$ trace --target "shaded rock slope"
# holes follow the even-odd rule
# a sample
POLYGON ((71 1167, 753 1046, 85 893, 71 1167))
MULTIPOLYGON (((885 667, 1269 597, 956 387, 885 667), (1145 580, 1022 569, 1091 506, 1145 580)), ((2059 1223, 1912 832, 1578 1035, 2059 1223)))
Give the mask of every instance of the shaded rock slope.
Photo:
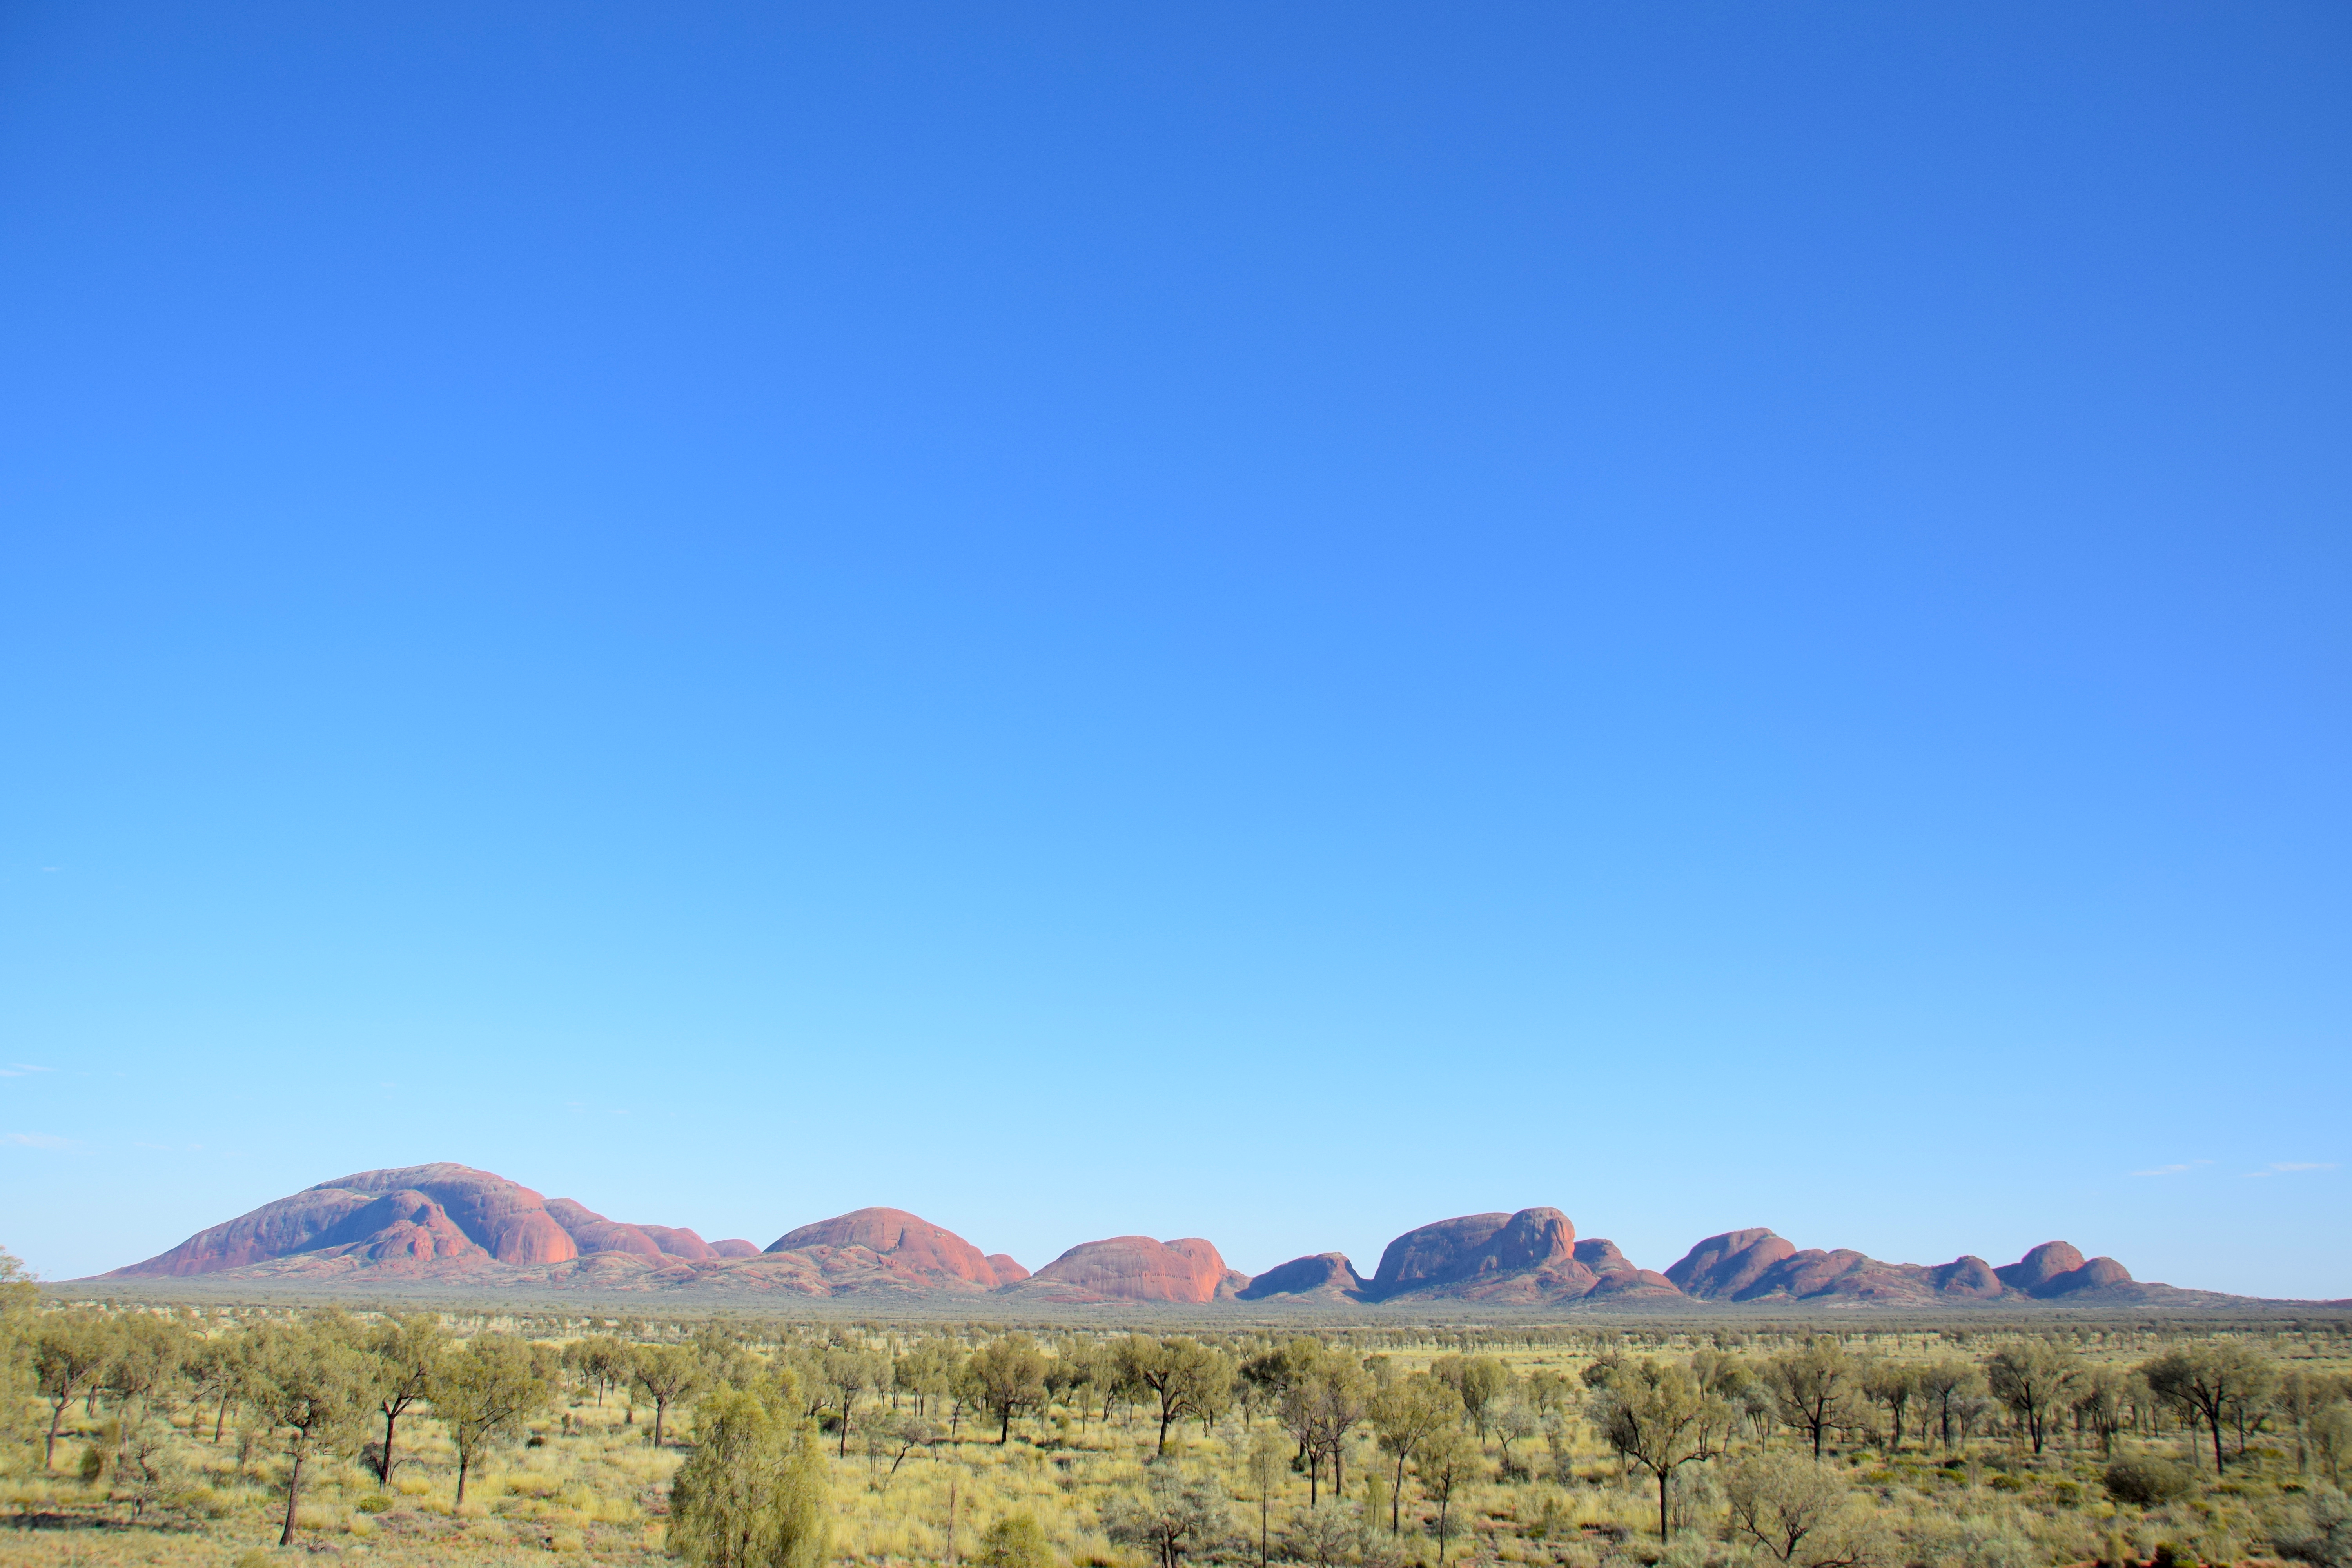
POLYGON ((1276 1300, 1335 1302, 1362 1300, 1368 1285, 1343 1253, 1327 1253, 1299 1258, 1256 1275, 1246 1287, 1238 1291, 1236 1299, 1244 1301, 1276 1300))
POLYGON ((898 1298, 910 1302, 993 1296, 1013 1308, 1133 1303, 1265 1310, 1453 1303, 1505 1309, 1596 1306, 1704 1310, 1748 1305, 1849 1308, 2224 1306, 2247 1300, 2137 1282, 2120 1263, 2054 1240, 1999 1268, 1972 1255, 1935 1265, 1885 1263, 1848 1249, 1802 1249, 1762 1226, 1707 1237, 1663 1273, 1638 1267, 1608 1239, 1580 1238, 1565 1212, 1543 1206, 1436 1220, 1396 1237, 1368 1279, 1339 1252, 1306 1255, 1252 1277, 1231 1268, 1209 1240, 1123 1236, 1076 1245, 1035 1272, 905 1210, 871 1206, 789 1230, 763 1249, 740 1237, 707 1242, 692 1228, 618 1221, 484 1171, 446 1163, 362 1173, 323 1183, 203 1231, 159 1256, 99 1278, 129 1283, 196 1279, 296 1287, 430 1285, 439 1290, 690 1291, 716 1295, 898 1298))

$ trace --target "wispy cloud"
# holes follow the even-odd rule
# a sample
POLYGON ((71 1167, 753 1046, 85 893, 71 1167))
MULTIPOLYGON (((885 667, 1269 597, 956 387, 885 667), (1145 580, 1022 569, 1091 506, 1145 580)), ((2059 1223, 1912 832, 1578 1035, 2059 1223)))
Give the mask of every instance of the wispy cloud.
POLYGON ((2131 1173, 2135 1177, 2159 1177, 2185 1173, 2213 1163, 2210 1159, 2200 1159, 2186 1163, 2168 1164, 2131 1173))
POLYGON ((2279 1174, 2303 1173, 2335 1170, 2338 1167, 2336 1163, 2304 1162, 2300 1163, 2273 1163, 2264 1169, 2242 1173, 2243 1177, 2250 1179, 2266 1178, 2279 1174))
POLYGON ((26 1075, 51 1071, 49 1068, 31 1064, 13 1063, 0 1068, 0 1077, 18 1077, 26 1075))
POLYGON ((44 1133, 31 1132, 8 1132, 0 1135, 0 1143, 30 1148, 49 1149, 61 1149, 73 1146, 73 1140, 44 1133))

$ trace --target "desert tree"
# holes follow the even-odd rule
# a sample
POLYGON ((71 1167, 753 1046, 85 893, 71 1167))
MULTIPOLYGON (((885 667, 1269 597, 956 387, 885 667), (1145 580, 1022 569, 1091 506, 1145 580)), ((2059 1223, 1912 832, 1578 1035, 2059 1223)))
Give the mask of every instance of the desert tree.
POLYGON ((1486 1437, 1489 1409, 1509 1391, 1513 1381, 1510 1373, 1500 1359, 1491 1355, 1465 1356, 1455 1353, 1436 1357, 1430 1369, 1431 1374, 1454 1391, 1460 1398, 1465 1416, 1474 1424, 1482 1441, 1486 1437))
MULTIPOLYGON (((479 1334, 441 1358, 430 1386, 431 1407, 446 1426, 457 1458, 457 1503, 462 1506, 468 1476, 492 1446, 519 1437, 529 1417, 548 1406, 552 1393, 523 1342, 506 1334, 479 1334)), ((662 1346, 659 1350, 689 1353, 683 1346, 662 1346)))
POLYGON ((1436 1510, 1430 1527, 1436 1541, 1438 1567, 1443 1568, 1447 1546, 1455 1530, 1452 1503, 1478 1479, 1483 1465, 1478 1447, 1458 1424, 1434 1430, 1417 1447, 1412 1468, 1424 1497, 1436 1510))
POLYGON ((390 1487, 395 1465, 395 1438, 398 1421, 412 1406, 428 1398, 448 1341, 436 1315, 420 1313, 384 1321, 368 1337, 367 1349, 374 1363, 376 1408, 383 1422, 383 1436, 375 1468, 381 1484, 390 1487))
POLYGON ((1089 1363, 1092 1341, 1071 1333, 1057 1340, 1053 1347, 1044 1381, 1047 1391, 1047 1408, 1056 1402, 1076 1414, 1082 1425, 1087 1420, 1094 1370, 1089 1363))
POLYGON ((1554 1408, 1545 1413, 1541 1418, 1541 1428, 1550 1462, 1552 1479, 1565 1485, 1572 1479, 1572 1446, 1574 1415, 1568 1410, 1554 1408))
POLYGON ((1294 1384, 1324 1358, 1326 1352, 1318 1341, 1307 1336, 1300 1336, 1243 1359, 1239 1370, 1240 1382, 1254 1394, 1253 1403, 1276 1407, 1294 1384))
POLYGON ((1310 1508, 1318 1498, 1322 1463, 1330 1462, 1333 1493, 1344 1496, 1344 1456, 1347 1435, 1367 1416, 1370 1390, 1370 1374, 1344 1355, 1324 1354, 1293 1378, 1281 1401, 1280 1411, 1283 1425, 1298 1443, 1307 1463, 1310 1508))
POLYGON ((1506 1364, 1491 1354, 1469 1357, 1460 1367, 1458 1392, 1465 1413, 1475 1427, 1482 1441, 1487 1435, 1488 1423, 1511 1389, 1513 1379, 1506 1364))
POLYGON ((2326 1468, 2331 1484, 2341 1485, 2341 1463, 2346 1455, 2352 1452, 2352 1401, 2340 1396, 2318 1406, 2309 1419, 2308 1435, 2314 1453, 2326 1468))
POLYGON ((1751 1539, 1775 1560, 1792 1568, 1864 1568, 1878 1553, 1879 1541, 1865 1517, 1854 1508, 1848 1486, 1834 1469, 1798 1455, 1758 1451, 1745 1456, 1731 1467, 1725 1487, 1734 1532, 1751 1539))
POLYGON ((306 1463, 315 1456, 346 1453, 359 1442, 372 1394, 372 1369, 345 1339, 309 1325, 291 1327, 272 1324, 257 1328, 240 1379, 241 1396, 271 1432, 280 1433, 289 1466, 280 1547, 293 1543, 306 1463))
POLYGON ((571 1348, 572 1362, 582 1378, 593 1387, 597 1406, 602 1409, 608 1390, 629 1383, 633 1363, 632 1347, 614 1336, 602 1334, 586 1337, 571 1348))
POLYGON ((1339 1568, 1356 1554, 1359 1543, 1359 1521, 1339 1499, 1328 1498, 1297 1512, 1285 1533, 1286 1559, 1318 1568, 1339 1568))
POLYGON ((885 1407, 860 1426, 875 1491, 886 1491, 907 1458, 919 1448, 927 1448, 937 1440, 937 1430, 928 1419, 914 1414, 910 1410, 885 1407), (881 1468, 884 1458, 889 1460, 887 1472, 881 1468))
POLYGON ((1375 1394, 1368 1404, 1368 1418, 1381 1451, 1393 1458, 1394 1477, 1391 1492, 1391 1533, 1401 1532, 1401 1500, 1406 1465, 1433 1434, 1459 1423, 1465 1411, 1458 1393, 1426 1372, 1408 1374, 1375 1394))
MULTIPOLYGON (((742 1386, 756 1375, 761 1364, 740 1331, 714 1321, 698 1325, 689 1342, 701 1367, 700 1385, 707 1388, 722 1384, 742 1386)), ((883 1363, 879 1373, 870 1372, 865 1385, 871 1388, 887 1388, 889 1379, 888 1358, 869 1356, 869 1364, 876 1358, 883 1363)), ((856 1348, 844 1340, 848 1348, 856 1348)))
POLYGON ((1916 1367, 1892 1361, 1881 1361, 1871 1365, 1862 1379, 1863 1394, 1888 1411, 1891 1436, 1886 1449, 1891 1455, 1901 1447, 1906 1408, 1919 1390, 1916 1367))
POLYGON ((1565 1374, 1546 1370, 1537 1370, 1529 1374, 1526 1381, 1528 1403, 1541 1415, 1572 1409, 1578 1402, 1578 1387, 1574 1380, 1565 1374))
POLYGON ((147 1416, 122 1424, 117 1474, 125 1486, 132 1506, 134 1521, 143 1518, 145 1508, 160 1503, 173 1489, 181 1474, 170 1422, 147 1416))
POLYGON ((2332 1378, 2298 1369, 2288 1369, 2280 1374, 2273 1402, 2276 1410, 2287 1422, 2294 1436, 2297 1474, 2309 1473, 2309 1432, 2311 1418, 2320 1406, 2336 1393, 2332 1378))
POLYGON ((2038 1457, 2043 1450, 2049 1426, 2068 1405, 2081 1377, 2081 1363, 2072 1352, 2046 1339, 2018 1339, 1998 1351, 1985 1363, 1985 1376, 1990 1394, 2011 1412, 2038 1457))
POLYGON ((1211 1552, 1232 1534, 1231 1514, 1225 1495, 1213 1476, 1186 1474, 1175 1459, 1162 1457, 1145 1465, 1142 1493, 1124 1493, 1113 1498, 1101 1515, 1106 1533, 1114 1542, 1148 1548, 1154 1552, 1160 1568, 1178 1568, 1184 1554, 1211 1552))
POLYGON ((126 1314, 115 1321, 112 1348, 103 1382, 126 1418, 126 1430, 133 1414, 144 1415, 159 1395, 168 1401, 170 1388, 177 1379, 188 1352, 186 1331, 175 1321, 143 1311, 126 1314))
POLYGON ((703 1358, 690 1346, 675 1343, 635 1346, 630 1362, 630 1380, 656 1407, 652 1444, 660 1447, 670 1408, 690 1399, 706 1385, 707 1370, 703 1358))
POLYGON ((1489 1413, 1492 1428, 1499 1448, 1502 1467, 1507 1477, 1528 1474, 1525 1467, 1513 1457, 1512 1443, 1532 1438, 1541 1427, 1538 1414, 1525 1402, 1514 1399, 1489 1413))
POLYGON ((1715 1395, 1727 1407, 1732 1424, 1748 1423, 1759 1443, 1767 1441, 1779 1422, 1772 1396, 1748 1360, 1717 1348, 1698 1350, 1691 1358, 1691 1372, 1704 1392, 1715 1395))
POLYGON ((1926 1415, 1931 1414, 1936 1417, 1942 1448, 1951 1450, 1964 1400, 1969 1398, 1981 1384, 1981 1373, 1972 1363, 1956 1356, 1942 1356, 1917 1366, 1916 1372, 1918 1393, 1923 1404, 1923 1442, 1926 1415))
POLYGON ((1256 1431, 1246 1457, 1245 1471, 1260 1516, 1259 1548, 1260 1568, 1266 1568, 1271 1505, 1288 1467, 1283 1439, 1272 1429, 1262 1427, 1256 1431))
POLYGON ((2263 1357, 2259 1376, 2242 1380, 2222 1406, 2236 1437, 2235 1454, 2242 1458, 2253 1436, 2267 1429, 2279 1394, 2279 1371, 2275 1363, 2263 1357))
POLYGON ((1706 1458, 1717 1450, 1710 1442, 1710 1430, 1724 1423, 1710 1420, 1710 1405, 1720 1407, 1722 1402, 1704 1393, 1687 1372, 1675 1363, 1648 1361, 1621 1369, 1591 1395, 1589 1418, 1612 1447, 1650 1471, 1657 1482, 1661 1542, 1670 1540, 1669 1489, 1673 1475, 1681 1465, 1706 1458))
POLYGON ((941 1339, 934 1337, 921 1340, 896 1357, 893 1372, 894 1386, 910 1394, 917 1416, 935 1415, 929 1403, 950 1395, 956 1358, 952 1345, 941 1339))
POLYGON ((821 1432, 825 1412, 833 1407, 833 1393, 826 1380, 824 1361, 826 1347, 788 1342, 770 1364, 792 1371, 800 1400, 799 1417, 817 1423, 821 1432))
POLYGON ((194 1409, 189 1428, 191 1436, 194 1436, 205 1408, 214 1409, 213 1443, 217 1444, 225 1428, 227 1407, 235 1395, 241 1335, 222 1334, 193 1339, 179 1371, 194 1409))
POLYGON ((1953 1406, 1955 1419, 1962 1443, 1966 1443, 2004 1409, 2000 1403, 1981 1392, 1974 1392, 1956 1400, 1953 1406))
POLYGON ((2112 1458, 2115 1436, 2126 1424, 2129 1400, 2129 1378, 2122 1371, 2106 1365, 2086 1368, 2077 1380, 2071 1403, 2079 1429, 2090 1432, 2098 1439, 2103 1456, 2112 1458))
POLYGON ((24 1437, 36 1388, 34 1352, 37 1315, 39 1303, 37 1285, 18 1258, 0 1248, 0 1443, 11 1443, 24 1437))
POLYGON ((1116 1375, 1152 1394, 1158 1404, 1158 1452, 1165 1454, 1169 1426, 1188 1416, 1205 1418, 1227 1408, 1235 1372, 1234 1363, 1221 1351, 1185 1335, 1156 1340, 1138 1333, 1124 1337, 1115 1349, 1116 1375))
POLYGON ((36 1388, 34 1349, 39 1295, 35 1279, 16 1256, 0 1247, 0 1442, 15 1441, 24 1435, 25 1422, 36 1388))
POLYGON ((820 1439, 812 1423, 798 1419, 791 1405, 746 1389, 722 1388, 701 1406, 694 1450, 672 1481, 668 1548, 689 1563, 712 1568, 819 1568, 829 1557, 829 1487, 820 1439))
POLYGON ((818 1363, 824 1386, 830 1393, 841 1424, 838 1457, 845 1458, 856 1403, 865 1393, 885 1387, 893 1369, 888 1356, 848 1344, 827 1348, 818 1363))
POLYGON ((1863 1370, 1834 1338, 1816 1334, 1801 1346, 1767 1359, 1763 1368, 1764 1382, 1773 1395, 1780 1420, 1806 1434, 1815 1459, 1820 1459, 1827 1432, 1849 1422, 1852 1405, 1859 1395, 1863 1370))
POLYGON ((2243 1402, 2266 1397, 2277 1380, 2275 1370, 2268 1359, 2246 1345, 2233 1342, 2211 1342, 2180 1345, 2149 1361, 2139 1369, 2153 1392, 2162 1399, 2202 1419, 2210 1431, 2217 1475, 2225 1468, 2223 1426, 2234 1408, 2243 1402))
POLYGON ((1031 1335, 1012 1331, 986 1343, 966 1360, 961 1369, 962 1385, 971 1400, 1000 1422, 999 1446, 1008 1442, 1011 1420, 1019 1413, 1038 1406, 1046 1396, 1045 1379, 1048 1361, 1031 1335))
POLYGON ((85 1309, 73 1309, 44 1315, 33 1333, 31 1359, 37 1391, 52 1408, 43 1453, 45 1468, 53 1465, 55 1446, 65 1411, 78 1398, 85 1398, 100 1385, 112 1360, 114 1337, 110 1324, 101 1315, 85 1309))

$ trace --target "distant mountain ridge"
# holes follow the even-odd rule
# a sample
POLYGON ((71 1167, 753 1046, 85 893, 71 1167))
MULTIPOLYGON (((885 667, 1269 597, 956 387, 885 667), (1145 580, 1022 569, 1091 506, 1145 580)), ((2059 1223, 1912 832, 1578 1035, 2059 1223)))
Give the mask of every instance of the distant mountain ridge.
POLYGON ((1232 1268, 1207 1239, 1124 1236, 1079 1244, 1034 1272, 904 1210, 871 1206, 789 1230, 763 1249, 740 1237, 708 1243, 692 1228, 613 1221, 568 1198, 551 1199, 495 1173, 447 1163, 356 1173, 311 1187, 200 1232, 163 1254, 98 1278, 111 1280, 209 1279, 309 1286, 394 1286, 404 1280, 486 1292, 511 1289, 952 1300, 987 1296, 1041 1306, 1142 1302, 1198 1306, 1304 1307, 1445 1301, 1531 1308, 1622 1301, 1668 1305, 1808 1303, 1844 1308, 2036 1305, 2219 1305, 2248 1300, 2137 1282, 2120 1263, 2053 1240, 1998 1268, 1970 1255, 1937 1266, 1885 1263, 1848 1249, 1801 1249, 1767 1228, 1734 1230, 1704 1239, 1663 1272, 1639 1268, 1608 1239, 1580 1238, 1567 1214, 1551 1206, 1460 1216, 1421 1226, 1391 1240, 1370 1279, 1339 1252, 1305 1255, 1253 1277, 1232 1268))
POLYGON ((2085 1291, 2112 1291, 2137 1284, 2124 1266, 2108 1257, 2085 1260, 2079 1250, 2063 1240, 2041 1244, 2017 1263, 1998 1268, 1971 1255, 1937 1266, 1884 1263, 1851 1250, 1800 1249, 1767 1229, 1749 1229, 1706 1238, 1664 1273, 1674 1286, 1693 1299, 1745 1301, 1769 1299, 1811 1300, 1832 1298, 1889 1305, 1926 1305, 1948 1301, 2022 1298, 2047 1303, 2085 1291))

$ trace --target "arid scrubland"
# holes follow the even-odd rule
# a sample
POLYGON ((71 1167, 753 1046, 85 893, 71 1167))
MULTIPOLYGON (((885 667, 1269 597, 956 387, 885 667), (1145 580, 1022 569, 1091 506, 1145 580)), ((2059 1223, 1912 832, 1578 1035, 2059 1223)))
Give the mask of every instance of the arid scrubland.
POLYGON ((988 1568, 1139 1568, 1269 1561, 1381 1568, 1468 1561, 1611 1568, 2032 1568, 2066 1563, 2221 1563, 2284 1558, 2352 1568, 2352 1522, 2338 1488, 2352 1436, 2352 1342, 2341 1322, 2242 1332, 2106 1323, 2036 1331, 1874 1327, 1866 1332, 1664 1324, 1124 1333, 982 1326, 457 1314, 395 1316, 261 1308, 58 1307, 19 1281, 6 1286, 0 1563, 253 1564, 323 1552, 381 1564, 572 1559, 751 1563, 983 1563, 988 1568))

